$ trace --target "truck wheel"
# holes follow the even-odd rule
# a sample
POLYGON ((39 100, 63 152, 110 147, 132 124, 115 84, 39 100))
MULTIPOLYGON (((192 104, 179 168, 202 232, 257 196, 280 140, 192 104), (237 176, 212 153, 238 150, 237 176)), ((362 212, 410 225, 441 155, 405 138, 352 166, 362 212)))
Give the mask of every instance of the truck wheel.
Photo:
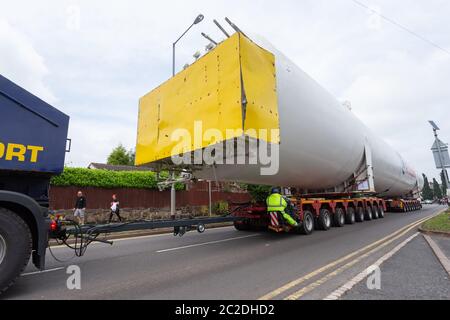
POLYGON ((0 294, 8 289, 20 275, 27 265, 32 251, 32 237, 28 226, 22 219, 13 212, 4 208, 0 208, 0 294))
POLYGON ((356 222, 360 223, 363 222, 364 222, 364 209, 362 207, 358 207, 356 211, 356 222))
POLYGON ((369 206, 368 205, 365 211, 365 215, 364 217, 366 221, 371 221, 373 216, 372 213, 372 208, 369 206))
POLYGON ((309 235, 313 233, 314 229, 314 218, 313 214, 309 211, 304 211, 303 220, 299 232, 300 230, 300 234, 307 235, 309 235))
POLYGON ((321 209, 320 212, 317 222, 318 228, 320 230, 326 231, 330 229, 331 228, 332 220, 330 211, 326 209, 321 209))
POLYGON ((372 213, 372 217, 375 221, 376 220, 379 218, 378 210, 378 208, 376 205, 374 208, 373 206, 372 213))
POLYGON ((384 207, 378 207, 378 215, 380 219, 383 219, 385 216, 385 212, 383 208, 384 207))
POLYGON ((334 226, 339 228, 344 226, 345 224, 345 214, 343 209, 341 208, 337 208, 333 218, 334 222, 334 226))
POLYGON ((349 207, 347 210, 346 217, 346 223, 350 225, 351 225, 355 224, 356 220, 355 213, 355 209, 353 207, 349 207))

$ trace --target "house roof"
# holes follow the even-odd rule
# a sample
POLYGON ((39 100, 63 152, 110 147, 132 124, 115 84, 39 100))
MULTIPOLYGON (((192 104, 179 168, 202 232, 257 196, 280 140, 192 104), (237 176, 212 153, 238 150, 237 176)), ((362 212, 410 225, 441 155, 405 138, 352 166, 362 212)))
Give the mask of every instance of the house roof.
POLYGON ((112 165, 97 163, 92 163, 87 167, 90 169, 104 170, 115 171, 153 171, 152 168, 144 167, 129 166, 121 165, 112 165))

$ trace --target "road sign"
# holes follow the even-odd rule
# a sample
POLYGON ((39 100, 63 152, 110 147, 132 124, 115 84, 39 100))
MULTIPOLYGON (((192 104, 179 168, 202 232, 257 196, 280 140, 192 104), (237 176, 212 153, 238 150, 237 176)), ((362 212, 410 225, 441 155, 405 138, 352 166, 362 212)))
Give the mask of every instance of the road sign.
POLYGON ((448 148, 448 144, 443 143, 440 139, 436 139, 435 143, 433 144, 432 149, 437 170, 438 169, 443 169, 442 165, 446 168, 450 168, 450 158, 448 148))

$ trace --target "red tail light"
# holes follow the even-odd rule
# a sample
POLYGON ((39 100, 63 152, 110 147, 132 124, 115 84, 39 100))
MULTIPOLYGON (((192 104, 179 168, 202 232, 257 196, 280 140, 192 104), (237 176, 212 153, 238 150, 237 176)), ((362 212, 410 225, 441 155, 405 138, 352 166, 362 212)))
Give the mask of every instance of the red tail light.
POLYGON ((53 220, 50 225, 50 229, 53 233, 54 232, 58 230, 58 225, 56 221, 54 220, 53 220))

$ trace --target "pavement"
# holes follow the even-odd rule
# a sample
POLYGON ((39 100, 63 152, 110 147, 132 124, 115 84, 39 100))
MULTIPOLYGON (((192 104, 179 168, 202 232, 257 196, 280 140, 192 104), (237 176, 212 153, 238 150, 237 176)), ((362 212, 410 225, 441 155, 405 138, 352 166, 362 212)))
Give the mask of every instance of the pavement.
MULTIPOLYGON (((445 271, 428 244, 421 234, 407 245, 392 258, 385 262, 381 267, 381 290, 369 290, 365 280, 360 283, 343 298, 345 300, 429 300, 446 300, 450 299, 450 275, 445 271)), ((450 243, 450 239, 444 237, 441 242, 450 243)), ((432 237, 434 241, 438 237, 432 237)))
MULTIPOLYGON (((39 272, 30 264, 12 289, 3 295, 1 299, 30 299, 34 300, 55 299, 77 300, 82 299, 153 299, 157 300, 174 299, 190 300, 306 299, 323 299, 373 263, 407 238, 416 233, 422 220, 443 210, 441 206, 431 205, 418 212, 402 213, 387 213, 387 218, 324 231, 317 231, 309 236, 263 232, 239 232, 231 227, 208 230, 203 234, 192 232, 181 238, 168 234, 115 240, 113 246, 102 244, 93 244, 82 258, 74 258, 72 250, 62 247, 52 248, 54 254, 61 262, 56 261, 51 255, 47 255, 47 272, 39 272), (70 290, 66 284, 74 279, 67 272, 74 265, 80 268, 80 289, 70 290)), ((384 294, 377 297, 391 299, 407 297, 424 299, 449 298, 448 281, 426 243, 418 236, 383 265, 382 281, 384 294), (423 285, 413 273, 419 270, 428 272, 430 281, 423 285), (396 279, 405 284, 402 290, 397 290, 389 284, 403 271, 405 279, 396 279), (414 281, 421 285, 409 287, 414 281)), ((368 293, 356 286, 353 291, 349 291, 343 298, 369 299, 373 292, 368 293)))

